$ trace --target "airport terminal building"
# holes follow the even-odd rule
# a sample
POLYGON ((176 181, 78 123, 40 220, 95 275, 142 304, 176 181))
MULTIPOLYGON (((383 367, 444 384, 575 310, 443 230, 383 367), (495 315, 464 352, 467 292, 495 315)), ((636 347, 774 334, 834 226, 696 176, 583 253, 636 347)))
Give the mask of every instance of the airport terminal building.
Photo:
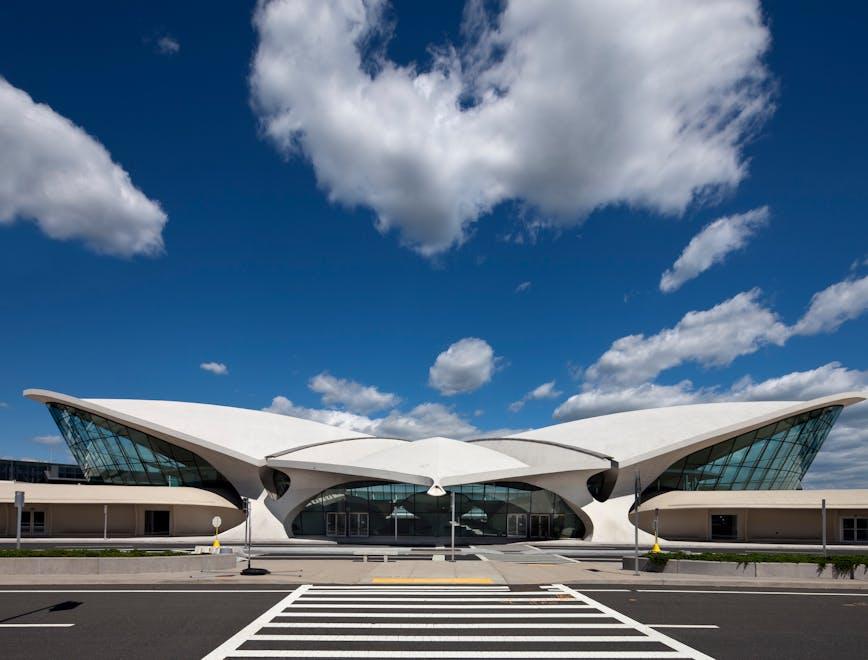
POLYGON ((228 523, 240 525, 242 498, 252 499, 255 537, 274 541, 294 537, 349 542, 406 543, 440 541, 450 536, 454 493, 456 538, 465 543, 566 539, 613 542, 632 541, 635 487, 640 488, 639 526, 649 533, 657 519, 662 538, 700 540, 814 542, 820 537, 820 501, 826 499, 829 542, 868 543, 868 491, 801 491, 800 483, 843 408, 868 399, 868 392, 845 393, 809 401, 712 403, 633 411, 569 422, 508 436, 462 441, 438 436, 414 441, 372 436, 297 418, 260 411, 205 404, 146 400, 81 399, 45 390, 27 390, 24 395, 46 405, 85 476, 100 479, 105 485, 63 485, 41 494, 58 527, 43 524, 42 533, 58 537, 86 489, 89 502, 122 500, 127 506, 125 534, 207 535, 211 513, 219 513, 228 523))

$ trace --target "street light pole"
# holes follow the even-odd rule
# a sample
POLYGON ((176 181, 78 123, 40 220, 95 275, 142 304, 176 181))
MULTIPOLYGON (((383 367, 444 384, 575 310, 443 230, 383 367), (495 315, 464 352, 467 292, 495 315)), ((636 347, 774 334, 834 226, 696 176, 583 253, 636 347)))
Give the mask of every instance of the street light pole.
POLYGON ((252 504, 250 498, 246 497, 244 500, 246 512, 246 520, 245 533, 247 549, 247 567, 241 571, 241 575, 266 575, 270 573, 269 569, 261 568, 251 568, 252 524, 252 504))
POLYGON ((827 557, 827 527, 826 500, 827 499, 823 498, 821 504, 822 543, 823 549, 823 554, 824 558, 827 557))
POLYGON ((451 515, 450 520, 451 542, 451 561, 455 562, 455 532, 456 522, 455 517, 456 513, 455 508, 455 492, 454 490, 450 492, 451 498, 451 515))
POLYGON ((639 575, 639 552, 638 529, 638 524, 640 497, 640 480, 639 473, 636 471, 634 478, 634 575, 639 575))

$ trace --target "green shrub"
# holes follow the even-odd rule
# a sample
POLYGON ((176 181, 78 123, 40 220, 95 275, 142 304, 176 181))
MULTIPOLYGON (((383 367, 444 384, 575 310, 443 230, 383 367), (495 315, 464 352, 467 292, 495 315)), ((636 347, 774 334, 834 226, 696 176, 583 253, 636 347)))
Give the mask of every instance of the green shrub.
POLYGON ((845 576, 854 577, 857 568, 862 567, 864 572, 868 572, 868 555, 838 555, 826 557, 812 554, 782 553, 750 552, 741 553, 717 552, 703 552, 691 553, 680 551, 666 553, 648 553, 644 554, 653 564, 664 565, 670 560, 687 560, 729 562, 736 562, 740 565, 763 562, 770 563, 809 563, 818 565, 818 573, 831 564, 836 577, 845 576))
POLYGON ((168 550, 150 551, 143 550, 105 549, 71 548, 27 549, 0 549, 0 558, 15 557, 122 557, 183 556, 189 553, 168 550))

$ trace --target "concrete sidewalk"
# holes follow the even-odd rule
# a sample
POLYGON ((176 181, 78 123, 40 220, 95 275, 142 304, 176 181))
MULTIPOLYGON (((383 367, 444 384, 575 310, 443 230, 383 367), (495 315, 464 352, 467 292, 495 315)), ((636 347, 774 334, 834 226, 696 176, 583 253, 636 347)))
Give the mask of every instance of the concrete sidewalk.
POLYGON ((643 573, 638 576, 609 562, 579 562, 551 564, 486 561, 391 561, 387 563, 366 563, 351 560, 278 559, 254 561, 254 566, 269 568, 270 576, 240 576, 242 562, 234 569, 200 573, 85 575, 0 575, 0 584, 8 586, 93 585, 206 585, 288 587, 303 583, 326 584, 368 584, 404 582, 408 584, 539 584, 562 583, 590 585, 599 584, 611 585, 728 588, 790 589, 864 591, 868 596, 868 583, 859 580, 839 579, 731 578, 725 577, 676 574, 643 573))

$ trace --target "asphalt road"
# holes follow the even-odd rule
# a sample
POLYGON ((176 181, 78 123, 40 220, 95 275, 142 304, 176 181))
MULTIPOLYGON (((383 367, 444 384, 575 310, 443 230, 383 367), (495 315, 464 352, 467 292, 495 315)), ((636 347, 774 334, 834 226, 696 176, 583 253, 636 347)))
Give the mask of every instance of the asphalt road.
POLYGON ((567 585, 565 589, 533 585, 505 587, 330 587, 317 585, 300 594, 291 590, 204 586, 144 589, 138 587, 30 589, 0 588, 0 647, 4 658, 201 658, 218 648, 223 656, 233 648, 287 651, 298 657, 346 657, 347 651, 381 650, 385 657, 511 657, 559 657, 584 650, 647 653, 677 654, 679 643, 686 645, 683 657, 748 658, 864 658, 868 642, 868 592, 818 592, 680 589, 567 585), (590 642, 565 639, 588 635, 599 638, 590 642))

